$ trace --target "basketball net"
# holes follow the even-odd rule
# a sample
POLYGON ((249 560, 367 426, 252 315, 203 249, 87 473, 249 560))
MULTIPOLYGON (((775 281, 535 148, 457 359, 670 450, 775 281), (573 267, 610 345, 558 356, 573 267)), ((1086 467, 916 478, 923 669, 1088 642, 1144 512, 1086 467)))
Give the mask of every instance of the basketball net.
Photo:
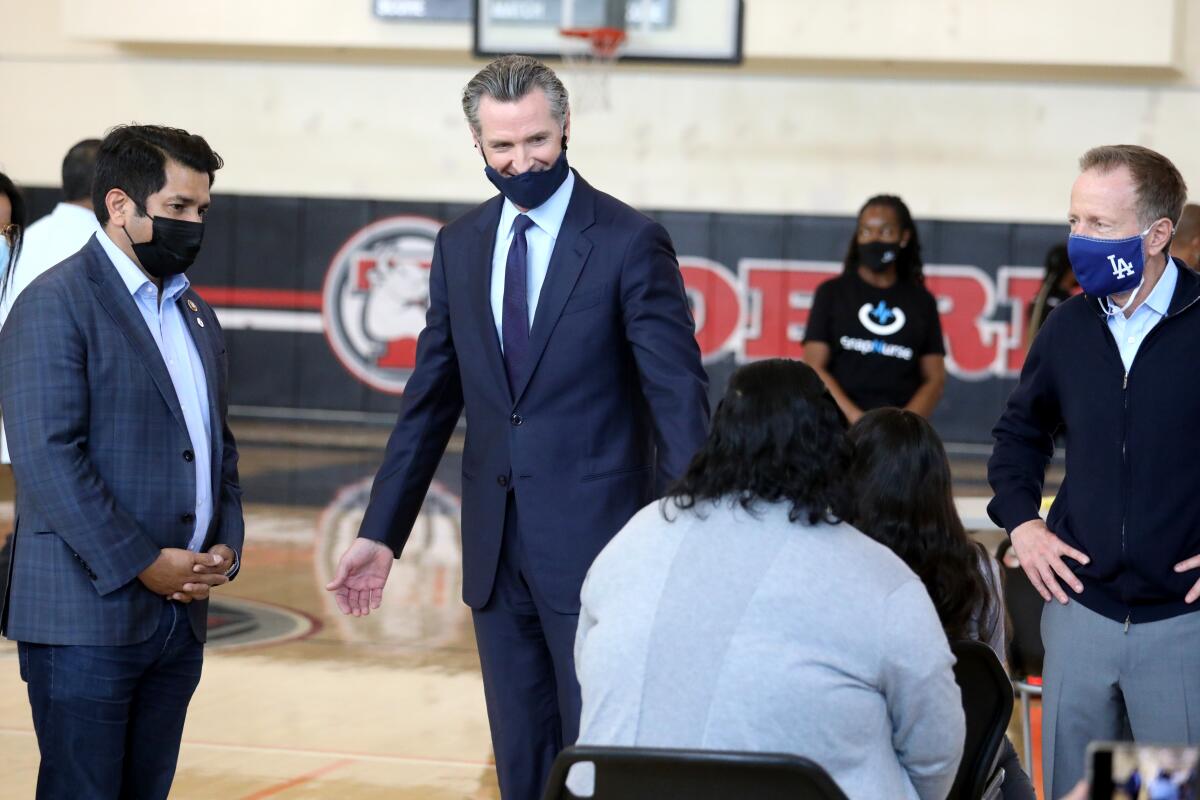
POLYGON ((571 76, 571 106, 574 111, 605 111, 611 108, 609 93, 610 79, 626 39, 625 31, 616 28, 601 27, 597 28, 563 28, 559 30, 565 45, 576 39, 583 39, 588 46, 583 49, 564 47, 562 54, 568 72, 571 76))

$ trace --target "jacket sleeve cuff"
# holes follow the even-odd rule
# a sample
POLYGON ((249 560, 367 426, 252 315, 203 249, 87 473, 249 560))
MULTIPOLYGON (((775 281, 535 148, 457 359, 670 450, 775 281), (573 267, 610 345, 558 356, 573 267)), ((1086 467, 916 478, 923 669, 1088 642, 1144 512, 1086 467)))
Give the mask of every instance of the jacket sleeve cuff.
POLYGON ((1040 519, 1040 498, 1033 500, 1029 498, 1017 496, 995 496, 988 506, 988 514, 992 521, 1005 530, 1008 535, 1021 525, 1032 520, 1040 519))
POLYGON ((139 574, 156 561, 162 551, 147 538, 140 535, 131 539, 120 552, 118 558, 112 553, 101 566, 99 574, 79 555, 75 555, 92 579, 94 587, 100 596, 106 596, 138 579, 139 574))

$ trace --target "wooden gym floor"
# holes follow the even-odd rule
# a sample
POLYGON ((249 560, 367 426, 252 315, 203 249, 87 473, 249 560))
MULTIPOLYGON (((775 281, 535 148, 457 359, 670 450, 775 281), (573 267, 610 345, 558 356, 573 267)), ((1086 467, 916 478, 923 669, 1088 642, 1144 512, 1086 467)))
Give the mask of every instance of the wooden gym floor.
MULTIPOLYGON (((388 431, 387 427, 344 427, 240 421, 234 424, 242 455, 241 470, 246 502, 247 535, 241 578, 215 593, 203 678, 191 704, 172 797, 181 800, 338 798, 345 800, 396 798, 492 800, 498 798, 477 656, 468 611, 461 601, 457 503, 461 443, 456 437, 442 465, 404 559, 393 570, 381 612, 357 620, 339 615, 324 587, 341 551, 355 534, 388 431)), ((24 685, 18 675, 15 644, 0 641, 0 800, 33 797, 38 757, 24 685)), ((954 452, 956 491, 964 497, 986 495, 981 453, 954 452)), ((12 481, 6 469, 0 485, 0 539, 12 528, 12 481)))

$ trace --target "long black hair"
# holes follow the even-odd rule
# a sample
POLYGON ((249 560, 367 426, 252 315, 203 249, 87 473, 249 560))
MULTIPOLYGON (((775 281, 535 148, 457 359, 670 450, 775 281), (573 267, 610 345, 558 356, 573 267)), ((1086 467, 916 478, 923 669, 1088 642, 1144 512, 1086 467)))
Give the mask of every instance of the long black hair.
POLYGON ((16 237, 11 243, 9 255, 6 263, 1 265, 3 272, 0 276, 0 303, 7 293, 23 243, 24 232, 27 224, 27 214, 25 202, 22 195, 9 177, 0 172, 0 193, 8 198, 11 206, 11 223, 16 226, 16 237))
POLYGON ((986 642, 992 639, 1000 612, 991 584, 991 560, 983 546, 969 538, 954 506, 949 463, 943 445, 931 425, 917 413, 888 407, 867 412, 849 431, 855 452, 851 475, 855 504, 849 520, 862 532, 893 550, 921 579, 929 593, 949 640, 976 638, 986 642))
POLYGON ((804 517, 809 524, 837 520, 848 499, 846 474, 852 461, 846 419, 816 373, 805 363, 784 359, 770 359, 743 366, 731 376, 725 395, 715 411, 708 439, 692 460, 682 478, 669 489, 664 500, 664 515, 667 501, 682 509, 692 509, 700 502, 727 498, 751 512, 758 501, 790 503, 789 519, 794 522, 804 517))
POLYGON ((919 284, 924 284, 923 265, 919 235, 910 210, 899 196, 882 194, 871 197, 860 209, 856 218, 855 231, 851 238, 843 264, 844 274, 855 273, 860 265, 858 237, 858 229, 861 224, 864 213, 871 207, 884 207, 892 209, 896 215, 902 234, 907 231, 909 238, 907 245, 900 249, 896 267, 898 281, 919 284))

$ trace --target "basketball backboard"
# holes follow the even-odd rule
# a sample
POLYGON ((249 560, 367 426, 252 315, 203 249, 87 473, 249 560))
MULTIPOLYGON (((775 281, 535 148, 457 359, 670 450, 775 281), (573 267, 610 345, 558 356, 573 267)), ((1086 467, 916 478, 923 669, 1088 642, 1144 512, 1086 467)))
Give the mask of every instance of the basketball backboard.
POLYGON ((586 38, 563 37, 562 29, 621 28, 627 33, 619 54, 620 59, 696 62, 741 63, 743 0, 474 0, 474 54, 483 57, 517 53, 541 57, 559 57, 586 54, 592 45, 586 38))

